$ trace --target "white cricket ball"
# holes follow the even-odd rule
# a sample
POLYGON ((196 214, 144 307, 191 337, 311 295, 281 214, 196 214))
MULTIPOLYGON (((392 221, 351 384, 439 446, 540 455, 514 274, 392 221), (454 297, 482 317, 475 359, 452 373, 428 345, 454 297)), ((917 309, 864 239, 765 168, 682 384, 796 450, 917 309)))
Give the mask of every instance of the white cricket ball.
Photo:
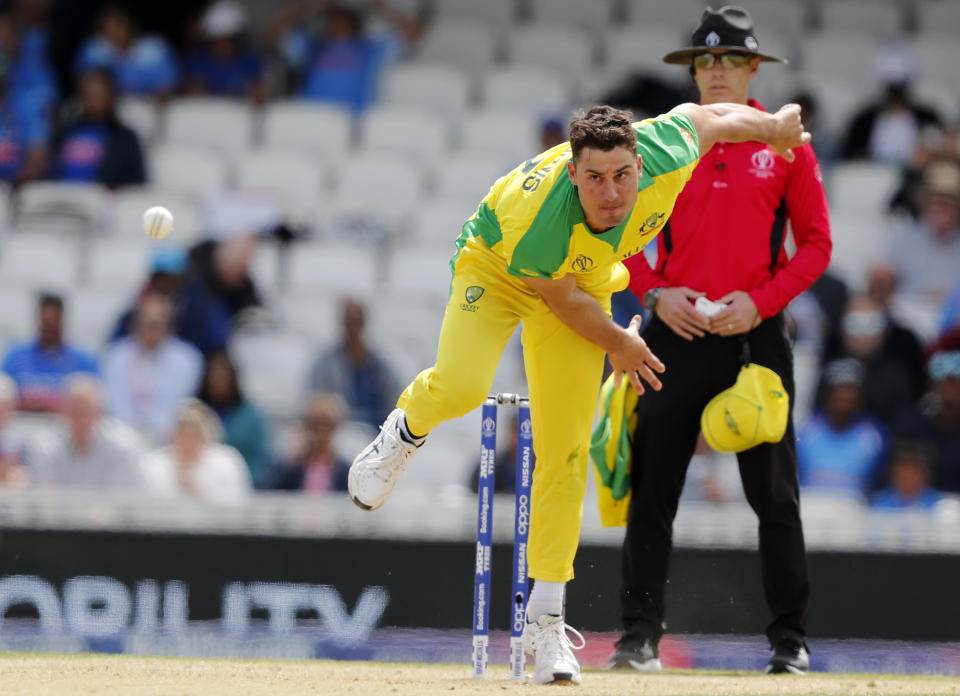
POLYGON ((173 217, 170 211, 166 208, 162 206, 154 206, 145 211, 143 218, 143 224, 145 232, 153 238, 160 239, 167 237, 173 229, 173 217))

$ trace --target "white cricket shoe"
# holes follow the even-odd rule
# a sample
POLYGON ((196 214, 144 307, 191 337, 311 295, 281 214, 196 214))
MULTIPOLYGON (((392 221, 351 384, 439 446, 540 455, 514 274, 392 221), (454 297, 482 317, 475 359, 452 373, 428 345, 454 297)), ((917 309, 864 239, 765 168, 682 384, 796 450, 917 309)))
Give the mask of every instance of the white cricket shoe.
POLYGON ((349 471, 348 480, 348 489, 350 497, 357 506, 365 510, 373 510, 381 506, 390 495, 399 477, 406 469, 412 456, 417 452, 419 446, 408 442, 401 436, 401 422, 405 415, 402 409, 397 408, 390 413, 382 426, 379 434, 354 460, 349 471))
POLYGON ((523 646, 526 653, 534 657, 535 663, 533 675, 534 682, 540 684, 581 684, 581 672, 580 667, 572 651, 582 649, 585 645, 585 640, 580 633, 565 623, 562 616, 545 614, 540 616, 536 622, 526 622, 522 636, 523 646), (579 639, 580 645, 574 645, 567 635, 568 631, 579 639))

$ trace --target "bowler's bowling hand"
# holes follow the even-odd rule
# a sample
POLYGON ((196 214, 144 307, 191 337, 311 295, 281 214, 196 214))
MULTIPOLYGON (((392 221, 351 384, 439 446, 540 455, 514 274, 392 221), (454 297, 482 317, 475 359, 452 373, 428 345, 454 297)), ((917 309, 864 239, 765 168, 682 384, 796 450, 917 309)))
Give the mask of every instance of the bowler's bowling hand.
POLYGON ((645 381, 655 390, 659 390, 663 387, 656 374, 665 372, 665 365, 650 350, 646 343, 638 334, 643 318, 639 315, 635 315, 625 330, 621 347, 608 353, 608 357, 614 372, 614 387, 619 389, 624 373, 638 394, 645 394, 645 389, 641 378, 645 381))

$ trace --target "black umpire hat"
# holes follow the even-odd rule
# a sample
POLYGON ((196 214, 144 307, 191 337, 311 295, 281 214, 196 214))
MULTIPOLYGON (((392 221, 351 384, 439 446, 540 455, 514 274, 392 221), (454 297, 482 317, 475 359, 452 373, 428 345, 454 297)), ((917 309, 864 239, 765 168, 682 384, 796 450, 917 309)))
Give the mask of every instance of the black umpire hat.
POLYGON ((694 55, 710 50, 719 49, 747 54, 759 57, 761 61, 787 63, 784 59, 760 53, 752 18, 746 10, 738 6, 728 5, 717 10, 707 7, 704 12, 697 27, 692 34, 690 46, 669 53, 662 58, 663 63, 690 65, 694 55))

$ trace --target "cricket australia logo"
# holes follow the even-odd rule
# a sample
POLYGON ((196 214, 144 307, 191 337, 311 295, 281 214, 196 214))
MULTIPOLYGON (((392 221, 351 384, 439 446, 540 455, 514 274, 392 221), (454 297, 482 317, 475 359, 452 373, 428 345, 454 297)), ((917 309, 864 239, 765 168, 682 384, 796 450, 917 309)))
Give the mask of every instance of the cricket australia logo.
POLYGON ((738 436, 742 435, 741 434, 737 423, 729 411, 730 410, 725 410, 724 416, 727 427, 734 433, 738 436))
POLYGON ((465 298, 468 302, 460 304, 460 308, 464 311, 475 312, 480 308, 474 304, 485 292, 485 288, 478 286, 469 286, 465 292, 465 298))
POLYGON ((582 254, 579 254, 574 260, 572 264, 572 268, 574 272, 583 273, 591 271, 595 266, 595 262, 593 259, 582 254))
POLYGON ((749 171, 757 177, 761 179, 765 179, 774 176, 775 154, 770 150, 765 148, 755 152, 751 157, 751 162, 752 166, 749 171))
POLYGON ((646 234, 658 228, 663 222, 665 217, 665 213, 657 213, 655 212, 646 219, 641 226, 640 234, 646 234))

